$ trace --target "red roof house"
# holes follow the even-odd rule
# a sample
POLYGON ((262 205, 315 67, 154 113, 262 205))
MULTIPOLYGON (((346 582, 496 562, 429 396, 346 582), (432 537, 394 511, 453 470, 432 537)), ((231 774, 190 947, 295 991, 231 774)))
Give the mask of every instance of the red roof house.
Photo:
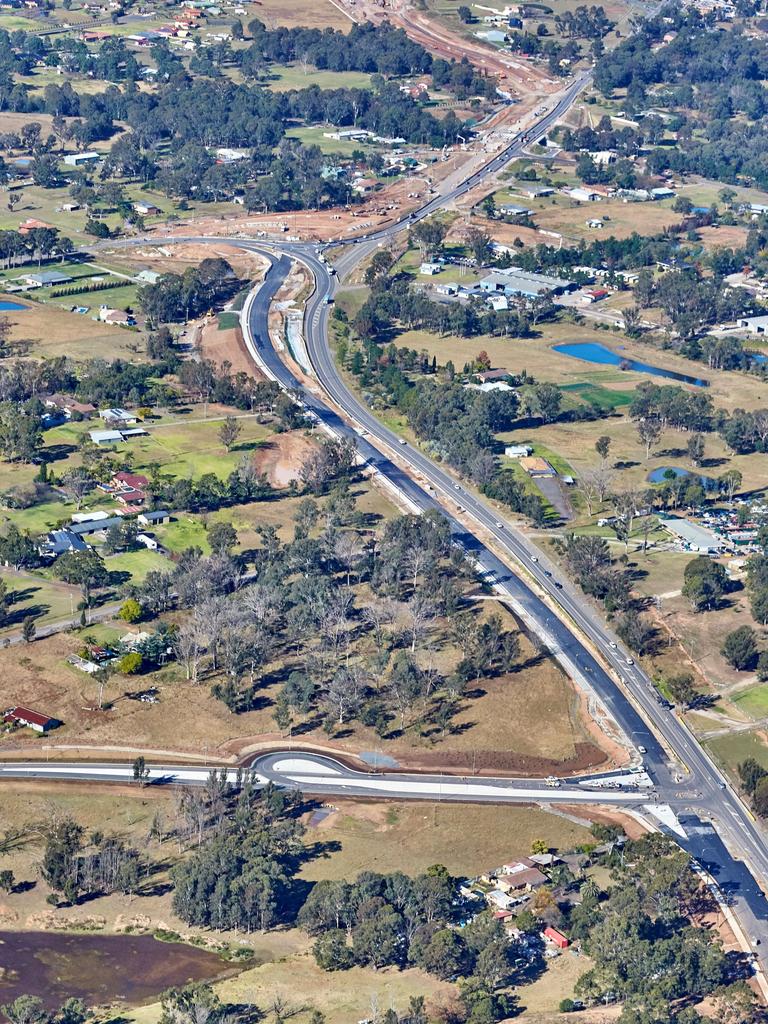
POLYGON ((56 727, 61 723, 57 720, 30 709, 19 706, 6 711, 2 718, 4 722, 30 728, 39 733, 44 733, 56 727))
POLYGON ((545 939, 561 949, 566 949, 569 945, 569 940, 562 933, 550 926, 548 926, 543 930, 542 934, 545 939))

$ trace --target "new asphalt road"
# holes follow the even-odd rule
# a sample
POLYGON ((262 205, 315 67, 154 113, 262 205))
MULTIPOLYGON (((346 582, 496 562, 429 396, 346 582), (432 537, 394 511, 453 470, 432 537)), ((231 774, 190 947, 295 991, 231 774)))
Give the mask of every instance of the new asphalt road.
MULTIPOLYGON (((748 936, 758 945, 758 954, 768 947, 768 917, 765 899, 755 879, 768 886, 768 850, 753 818, 677 714, 658 703, 652 682, 601 620, 524 535, 452 475, 385 427, 349 392, 337 370, 328 345, 328 313, 337 282, 403 228, 449 204, 520 154, 527 143, 551 128, 578 96, 589 78, 583 77, 567 88, 534 128, 519 134, 484 167, 461 182, 444 184, 442 192, 405 220, 352 241, 336 260, 332 274, 320 246, 284 243, 280 245, 245 240, 228 242, 264 252, 273 264, 264 284, 250 296, 242 315, 245 339, 254 357, 280 384, 296 393, 305 406, 330 432, 353 439, 363 460, 402 494, 415 511, 454 509, 448 516, 453 538, 467 550, 489 582, 622 731, 646 766, 661 801, 673 807, 686 834, 677 839, 717 880, 736 911, 748 936), (312 366, 333 408, 313 395, 288 370, 273 349, 266 324, 270 304, 290 265, 289 256, 301 260, 314 274, 317 289, 305 308, 305 339, 312 366)), ((403 796, 391 788, 388 775, 374 789, 382 796, 403 796)), ((333 776, 305 773, 329 793, 333 776)), ((432 782, 432 796, 437 796, 444 782, 432 782)), ((220 244, 222 239, 190 238, 220 244)), ((428 777, 420 777, 420 784, 430 786, 428 777)))

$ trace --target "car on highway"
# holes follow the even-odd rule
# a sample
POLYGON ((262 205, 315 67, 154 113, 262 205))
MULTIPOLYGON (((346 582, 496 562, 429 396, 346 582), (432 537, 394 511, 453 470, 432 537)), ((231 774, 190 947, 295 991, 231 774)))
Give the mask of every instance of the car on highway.
POLYGON ((498 529, 503 529, 503 524, 497 521, 494 526, 498 529))
POLYGON ((645 746, 641 745, 637 745, 637 751, 641 754, 646 754, 647 750, 645 746))
POLYGON ((554 586, 558 589, 562 589, 563 585, 560 581, 556 580, 554 580, 554 586))
POLYGON ((531 555, 530 557, 532 562, 537 562, 539 561, 538 556, 535 555, 531 555))
POLYGON ((617 644, 613 641, 609 641, 609 646, 613 649, 617 649, 617 644))
POLYGON ((456 482, 453 486, 456 491, 460 491, 461 490, 461 486, 457 483, 456 482))
POLYGON ((631 666, 634 665, 634 660, 631 658, 626 658, 626 664, 631 666))
POLYGON ((543 572, 544 576, 548 578, 552 578, 552 574, 551 571, 547 570, 543 570, 543 572))
POLYGON ((405 439, 401 438, 399 440, 399 444, 402 445, 407 445, 407 441, 405 439))

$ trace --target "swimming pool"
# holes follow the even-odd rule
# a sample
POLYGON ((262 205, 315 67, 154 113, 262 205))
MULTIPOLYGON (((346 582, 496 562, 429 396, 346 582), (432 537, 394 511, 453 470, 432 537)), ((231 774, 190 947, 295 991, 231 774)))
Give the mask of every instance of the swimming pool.
POLYGON ((26 305, 7 300, 0 300, 0 311, 22 311, 28 308, 26 305))
POLYGON ((569 343, 553 346, 553 350, 577 359, 601 365, 621 366, 627 369, 702 387, 708 386, 708 380, 697 378, 631 359, 606 347, 600 343, 592 342, 581 342, 579 343, 569 343))

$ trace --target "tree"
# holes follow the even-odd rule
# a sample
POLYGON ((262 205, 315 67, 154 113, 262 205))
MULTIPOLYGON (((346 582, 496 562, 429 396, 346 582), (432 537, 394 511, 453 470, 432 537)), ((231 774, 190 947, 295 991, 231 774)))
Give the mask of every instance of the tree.
POLYGON ((639 440, 645 447, 645 454, 646 462, 650 455, 651 450, 660 439, 664 431, 664 428, 661 420, 654 417, 642 417, 637 424, 637 431, 639 440))
POLYGON ((11 1024, 45 1024, 50 1019, 41 999, 35 996, 21 995, 15 999, 12 1003, 1 1006, 0 1009, 11 1024))
POLYGON ((140 621, 143 613, 141 604, 134 598, 128 598, 121 607, 118 613, 118 618, 127 623, 132 624, 140 621))
POLYGON ((606 435, 601 435, 597 440, 594 445, 596 453, 600 456, 601 461, 606 462, 608 461, 612 441, 610 437, 606 435))
POLYGON ((757 783, 753 796, 753 805, 756 812, 760 817, 768 817, 768 776, 763 776, 757 783))
POLYGON ((460 20, 464 23, 469 24, 474 21, 474 17, 469 7, 465 5, 460 5, 457 9, 457 14, 460 20))
POLYGON ((744 625, 728 633, 724 640, 721 650, 722 655, 732 667, 740 671, 746 671, 754 668, 757 661, 758 653, 755 631, 751 627, 744 625))
POLYGON ((131 675, 138 674, 141 670, 143 666, 143 655, 137 651, 133 651, 127 653, 121 657, 118 663, 118 671, 122 674, 131 675))
POLYGON ((12 892, 15 886, 15 880, 14 871, 7 869, 0 871, 0 889, 1 889, 8 893, 12 892))
POLYGON ((57 560, 54 566, 54 575, 68 583, 81 586, 84 605, 90 608, 93 590, 106 584, 109 575, 101 557, 92 547, 85 551, 69 551, 62 554, 57 560))
POLYGON ((30 643, 35 639, 36 631, 36 626, 34 616, 29 615, 24 617, 22 625, 22 635, 25 642, 30 643))
POLYGON ((347 933, 340 929, 331 929, 321 934, 314 943, 313 952, 317 964, 322 970, 329 971, 346 970, 354 964, 354 956, 352 950, 347 943, 347 933))
POLYGON ((668 691, 675 701, 686 706, 692 705, 700 695, 700 692, 694 683, 693 675, 689 673, 683 673, 670 677, 666 683, 668 691))
POLYGON ((689 457, 695 466, 701 466, 705 455, 705 444, 703 436, 698 432, 689 438, 687 445, 687 450, 689 457))
POLYGON ((724 566, 705 556, 697 556, 686 565, 682 590, 683 596, 690 601, 693 610, 697 612, 717 607, 722 597, 727 591, 729 585, 727 573, 724 566))
POLYGON ((229 453, 242 433, 242 427, 239 421, 233 416, 227 416, 219 429, 218 434, 219 439, 229 453))
POLYGON ((81 507, 83 499, 94 487, 94 480, 91 474, 86 468, 81 466, 73 469, 66 473, 62 479, 62 485, 65 492, 70 498, 76 502, 76 506, 79 511, 81 507))
POLYGON ((485 262, 488 256, 490 245, 492 240, 489 233, 478 228, 472 227, 466 232, 466 243, 478 265, 482 266, 485 262))
POLYGON ((208 529, 208 541, 214 554, 219 555, 229 555, 232 550, 236 545, 238 540, 237 532, 230 522, 220 521, 212 524, 208 529))
POLYGON ((722 474, 718 479, 718 484, 725 493, 730 504, 732 504, 735 493, 742 486, 742 475, 740 471, 736 469, 731 469, 722 474))
POLYGON ((141 787, 143 788, 149 779, 150 774, 150 770, 143 756, 138 756, 133 763, 132 769, 134 781, 138 781, 141 787))

